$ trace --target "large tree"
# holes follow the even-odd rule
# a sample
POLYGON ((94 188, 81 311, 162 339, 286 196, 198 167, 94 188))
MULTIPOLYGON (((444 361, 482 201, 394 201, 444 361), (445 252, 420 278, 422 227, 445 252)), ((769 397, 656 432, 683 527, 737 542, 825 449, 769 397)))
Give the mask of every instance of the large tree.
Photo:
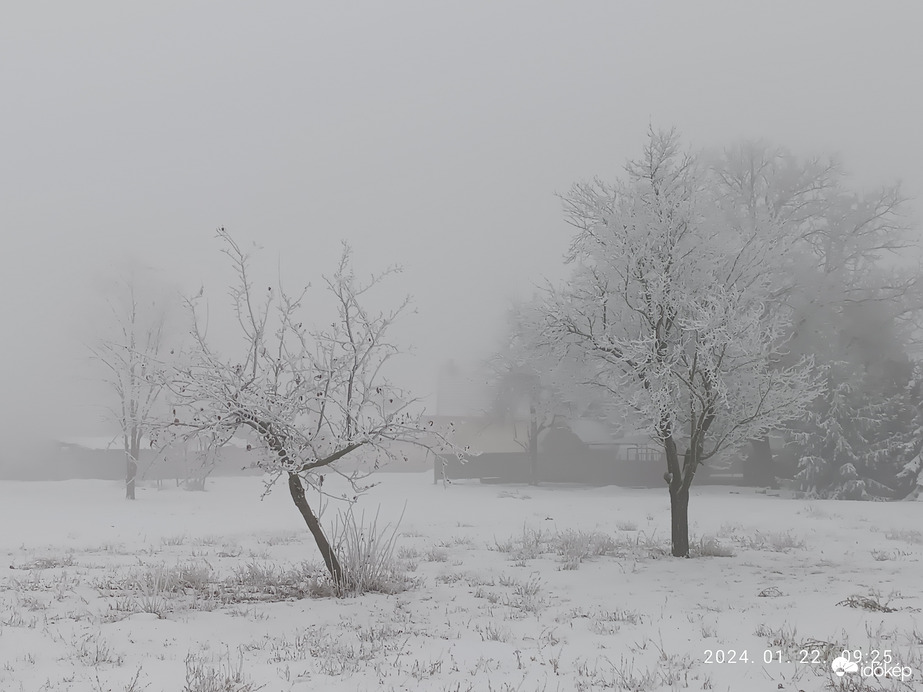
POLYGON ((207 338, 201 304, 192 300, 194 345, 185 365, 173 372, 168 384, 177 407, 170 429, 184 436, 206 436, 219 445, 235 434, 247 435, 260 455, 258 464, 273 480, 286 479, 291 499, 311 532, 337 590, 349 589, 349 580, 306 495, 306 486, 324 493, 324 475, 337 474, 350 483, 351 492, 343 498, 351 501, 369 487, 361 482, 381 461, 402 456, 407 443, 435 446, 446 439, 413 409, 416 403, 386 378, 388 362, 400 352, 388 333, 408 304, 406 300, 391 311, 375 312, 366 302, 379 284, 396 269, 362 280, 352 270, 350 249, 346 245, 334 275, 322 279, 334 311, 332 319, 322 319, 307 301, 308 289, 292 295, 279 286, 256 291, 251 274, 251 257, 221 228, 218 234, 237 275, 237 283, 231 289, 237 325, 244 342, 236 355, 222 355, 207 338), (345 470, 343 460, 358 457, 361 462, 345 470), (310 319, 325 326, 309 326, 310 319))
POLYGON ((115 404, 109 407, 110 417, 119 427, 126 463, 125 490, 127 499, 134 500, 139 461, 144 437, 149 435, 160 419, 155 409, 163 388, 163 381, 159 374, 168 350, 165 333, 167 317, 171 309, 168 298, 153 295, 167 295, 166 291, 141 287, 139 279, 135 275, 117 282, 108 299, 110 318, 107 334, 89 347, 93 357, 103 368, 102 378, 114 396, 115 404))
POLYGON ((617 400, 629 408, 664 449, 667 465, 664 476, 671 499, 672 555, 689 556, 688 519, 689 490, 698 466, 722 450, 760 437, 802 414, 819 392, 808 361, 784 365, 789 327, 787 311, 773 308, 778 268, 788 249, 783 238, 769 238, 741 227, 723 214, 704 170, 694 156, 682 154, 676 132, 650 132, 642 157, 628 163, 625 178, 611 185, 598 180, 575 185, 563 198, 568 222, 578 230, 567 259, 575 266, 570 282, 549 293, 546 309, 548 346, 577 352, 596 365, 596 380, 617 400))
MULTIPOLYGON (((885 497, 901 491, 886 487, 920 447, 918 402, 909 354, 923 304, 918 267, 907 267, 906 255, 918 242, 908 231, 904 198, 896 184, 860 194, 849 190, 841 167, 834 159, 799 159, 783 148, 756 141, 735 143, 712 160, 711 172, 719 192, 722 209, 740 225, 768 237, 783 238, 792 249, 778 275, 775 305, 792 312, 791 357, 812 353, 818 373, 827 384, 827 394, 813 405, 809 415, 799 423, 792 438, 801 457, 800 479, 811 493, 834 496, 869 496, 864 485, 885 497)), ((772 480, 768 439, 754 441, 754 453, 749 456, 745 476, 759 485, 772 480)))
MULTIPOLYGON (((831 299, 829 286, 822 289, 814 279, 816 263, 814 252, 817 237, 825 228, 825 216, 841 176, 838 162, 831 158, 816 157, 802 161, 785 149, 761 140, 743 140, 710 155, 709 175, 722 210, 729 220, 747 233, 761 235, 764 242, 771 238, 797 251, 782 259, 782 266, 775 268, 776 284, 771 308, 798 312, 797 321, 804 320, 805 294, 810 293, 812 301, 828 304, 831 299), (804 287, 814 285, 808 292, 804 287)), ((743 482, 747 485, 776 487, 776 478, 769 436, 751 440, 749 453, 743 455, 743 482)), ((809 350, 794 348, 794 358, 807 354, 809 350)))

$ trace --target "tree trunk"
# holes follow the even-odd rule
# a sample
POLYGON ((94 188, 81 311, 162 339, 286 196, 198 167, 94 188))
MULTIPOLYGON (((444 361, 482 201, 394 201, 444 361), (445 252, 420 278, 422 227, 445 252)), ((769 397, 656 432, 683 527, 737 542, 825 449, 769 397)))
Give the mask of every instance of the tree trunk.
POLYGON ((670 489, 671 509, 671 528, 672 556, 677 557, 689 557, 688 511, 689 491, 682 483, 676 490, 671 483, 670 489))
POLYGON ((140 454, 140 441, 136 432, 132 431, 128 447, 126 450, 126 499, 131 500, 135 500, 135 493, 136 479, 138 471, 138 461, 140 454))
MULTIPOLYGON (((669 489, 671 501, 671 537, 672 549, 671 554, 675 557, 688 557, 689 548, 688 527, 688 515, 689 485, 683 481, 683 470, 680 466, 677 446, 671 434, 663 440, 664 449, 667 462, 667 472, 663 475, 669 489)), ((688 473, 688 463, 683 463, 688 473)))
POLYGON ((767 435, 759 439, 751 440, 751 447, 743 462, 743 482, 744 486, 766 487, 777 488, 770 441, 767 435))
POLYGON ((294 503, 300 512, 313 536, 317 546, 322 554, 324 561, 338 591, 345 586, 344 577, 341 566, 321 527, 317 518, 308 504, 305 494, 304 487, 298 474, 289 472, 289 488, 294 503))
POLYGON ((125 483, 126 493, 126 499, 131 500, 135 500, 135 481, 138 467, 137 462, 133 459, 132 455, 129 451, 126 455, 126 479, 125 483))
POLYGON ((529 451, 531 468, 530 469, 530 484, 536 487, 539 483, 538 462, 538 427, 535 418, 535 413, 533 408, 532 413, 532 418, 530 423, 529 440, 529 451))

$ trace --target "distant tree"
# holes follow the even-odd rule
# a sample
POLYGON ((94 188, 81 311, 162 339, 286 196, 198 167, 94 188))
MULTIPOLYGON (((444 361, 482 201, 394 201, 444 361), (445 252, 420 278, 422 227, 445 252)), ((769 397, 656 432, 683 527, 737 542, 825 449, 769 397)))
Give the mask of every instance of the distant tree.
POLYGON ((791 428, 791 437, 801 456, 797 477, 805 491, 814 496, 842 499, 900 499, 914 490, 917 476, 908 476, 907 465, 923 450, 923 420, 920 373, 888 331, 893 322, 887 310, 854 305, 841 313, 838 334, 832 335, 820 366, 828 391, 813 404, 807 415, 791 428))
MULTIPOLYGON (((204 436, 198 436, 193 439, 182 440, 179 449, 174 449, 172 454, 183 457, 177 469, 177 486, 180 482, 180 475, 182 475, 182 485, 186 490, 199 491, 204 491, 207 479, 215 469, 219 461, 222 444, 217 439, 204 436)), ((227 443, 226 439, 221 441, 227 443)))
POLYGON ((820 391, 806 359, 785 366, 785 337, 790 331, 787 311, 773 307, 777 271, 788 249, 786 243, 750 232, 719 214, 716 195, 697 159, 682 154, 676 132, 651 132, 642 156, 626 165, 626 179, 611 185, 598 180, 575 185, 563 199, 568 220, 577 230, 568 258, 575 267, 569 283, 549 293, 546 309, 546 342, 560 352, 574 351, 595 365, 597 380, 616 399, 628 407, 665 451, 667 466, 664 476, 671 498, 672 555, 689 556, 688 517, 689 489, 698 466, 722 450, 762 436, 803 413, 820 391))
MULTIPOLYGON (((778 275, 775 305, 793 312, 789 362, 801 355, 812 354, 817 372, 827 384, 827 397, 819 399, 791 437, 801 457, 799 477, 810 492, 828 496, 867 496, 863 483, 880 497, 898 493, 895 476, 915 453, 913 440, 923 444, 908 355, 923 312, 919 267, 907 266, 906 254, 919 244, 909 232, 900 187, 889 186, 860 195, 847 189, 841 167, 832 159, 799 160, 787 150, 760 142, 736 143, 714 160, 712 170, 719 187, 723 209, 735 223, 766 236, 783 239, 792 249, 778 275), (888 453, 882 455, 878 438, 888 438, 888 453), (849 491, 836 479, 848 478, 849 491), (834 453, 834 449, 851 450, 851 454, 834 453)), ((744 472, 750 482, 767 485, 772 479, 768 439, 756 440, 744 472)))
POLYGON ((581 383, 573 359, 556 358, 541 346, 541 314, 536 303, 525 303, 514 306, 508 313, 509 328, 496 352, 488 359, 487 369, 494 395, 494 416, 512 424, 517 442, 530 457, 530 484, 537 485, 540 481, 538 455, 540 438, 545 431, 579 415, 589 407, 589 391, 580 391, 581 383))
POLYGON ((198 299, 189 303, 194 316, 193 347, 186 363, 169 377, 170 393, 177 404, 176 417, 168 429, 185 437, 205 436, 219 445, 240 431, 252 438, 259 465, 269 476, 269 482, 286 478, 291 499, 311 532, 337 590, 349 589, 350 581, 306 496, 305 485, 323 493, 324 474, 336 474, 347 480, 352 492, 341 497, 351 502, 371 486, 361 484, 382 460, 403 457, 406 442, 432 448, 444 444, 445 436, 413 409, 417 402, 386 379, 386 365, 400 351, 389 339, 389 330, 408 305, 406 300, 390 312, 373 312, 364 302, 382 281, 399 269, 391 269, 362 281, 353 273, 350 248, 345 246, 335 274, 322 280, 337 313, 333 320, 312 329, 303 320, 308 288, 293 295, 278 286, 256 291, 250 269, 250 258, 222 228, 218 233, 238 279, 231 291, 244 348, 234 357, 221 355, 208 341, 198 299), (344 470, 339 461, 361 454, 368 467, 344 470))
MULTIPOLYGON (((820 290, 813 277, 815 265, 813 250, 815 239, 824 228, 824 217, 841 174, 836 160, 817 157, 803 161, 785 149, 761 140, 744 140, 726 148, 717 155, 712 155, 709 174, 718 196, 720 206, 728 221, 747 233, 760 235, 763 240, 773 239, 799 251, 790 253, 775 270, 774 302, 766 304, 768 308, 792 311, 795 305, 803 308, 803 296, 808 293, 826 303, 831 299, 826 290, 820 290)), ((743 456, 743 481, 745 485, 775 487, 776 483, 771 446, 768 434, 750 441, 750 452, 743 456)), ((802 349, 794 358, 812 353, 802 349)))
POLYGON ((153 290, 141 288, 137 276, 118 282, 108 301, 111 318, 108 333, 89 347, 92 356, 103 368, 102 379, 114 395, 116 403, 108 408, 112 420, 119 426, 126 462, 125 490, 127 499, 134 500, 138 468, 143 438, 150 433, 161 418, 155 408, 163 388, 163 380, 159 375, 161 366, 168 354, 165 331, 168 314, 172 308, 168 298, 152 298, 153 290))
POLYGON ((923 429, 920 393, 910 356, 916 326, 923 311, 918 270, 887 266, 913 246, 902 220, 901 206, 904 201, 895 187, 862 196, 839 194, 829 210, 823 243, 817 243, 815 286, 823 288, 811 300, 811 283, 806 284, 799 311, 793 347, 814 352, 816 365, 828 384, 827 398, 819 400, 792 438, 801 456, 798 477, 806 491, 825 497, 894 499, 903 492, 898 475, 923 445, 923 429))

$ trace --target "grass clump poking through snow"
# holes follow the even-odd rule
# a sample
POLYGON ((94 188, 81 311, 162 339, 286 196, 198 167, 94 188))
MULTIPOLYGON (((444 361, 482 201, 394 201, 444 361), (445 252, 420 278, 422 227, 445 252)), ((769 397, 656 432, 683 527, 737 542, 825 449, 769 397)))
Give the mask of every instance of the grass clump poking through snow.
POLYGON ((67 554, 63 556, 40 557, 36 558, 17 566, 11 565, 9 569, 30 570, 41 570, 74 566, 75 562, 72 554, 67 554))
POLYGON ((239 603, 296 599, 308 597, 322 597, 334 594, 317 574, 315 568, 308 563, 292 566, 278 566, 274 564, 251 561, 235 568, 233 574, 225 583, 218 585, 218 594, 222 603, 239 603))
POLYGON ((230 653, 226 652, 217 663, 212 663, 199 655, 189 654, 186 659, 186 682, 183 692, 255 692, 263 687, 255 687, 246 677, 243 672, 243 654, 239 651, 239 659, 236 664, 231 661, 230 653))
POLYGON ((561 557, 561 570, 573 570, 578 568, 580 563, 591 557, 617 554, 617 546, 614 540, 608 535, 598 531, 587 532, 583 531, 566 530, 555 535, 551 542, 555 552, 561 557))
POLYGON ((874 592, 867 596, 854 594, 839 602, 835 605, 862 609, 868 611, 883 612, 888 613, 895 612, 898 610, 890 606, 890 601, 882 602, 880 595, 874 592))
POLYGON ((915 529, 893 529, 885 532, 885 537, 890 540, 899 540, 914 544, 923 545, 923 532, 915 529))
POLYGON ((511 537, 504 541, 495 541, 495 549, 500 552, 509 553, 514 560, 524 563, 526 560, 540 557, 549 550, 547 546, 550 540, 550 535, 541 530, 524 525, 521 535, 511 537))
POLYGON ((698 541, 692 540, 690 546, 692 555, 696 557, 733 557, 735 554, 733 550, 727 546, 723 546, 715 536, 702 536, 698 541))
POLYGON ((210 567, 206 564, 192 562, 168 567, 163 564, 153 565, 133 576, 135 596, 133 602, 135 611, 154 614, 161 618, 173 608, 172 594, 184 594, 188 591, 198 594, 207 594, 212 575, 210 567))
POLYGON ((363 513, 358 520, 351 507, 346 512, 338 513, 331 530, 331 544, 337 554, 344 576, 345 584, 341 587, 342 595, 359 595, 371 592, 394 594, 407 589, 409 581, 400 568, 400 564, 395 555, 397 532, 404 513, 392 527, 389 523, 380 529, 378 525, 379 511, 368 524, 363 513))
POLYGON ((806 545, 803 539, 795 535, 790 531, 766 532, 766 534, 757 530, 753 536, 746 537, 742 537, 742 541, 747 548, 754 550, 767 550, 775 552, 786 552, 792 549, 805 549, 806 545))
POLYGON ((308 563, 278 566, 274 564, 250 561, 234 566, 230 575, 220 578, 207 563, 191 562, 169 566, 162 564, 149 565, 125 575, 119 575, 96 581, 96 589, 105 597, 116 597, 106 616, 107 621, 118 620, 134 612, 152 613, 163 619, 170 612, 181 610, 213 610, 219 607, 245 603, 282 601, 312 597, 328 597, 335 594, 318 569, 308 563))
POLYGON ((642 531, 631 537, 622 535, 614 537, 597 530, 589 531, 566 530, 562 531, 550 532, 535 528, 524 526, 521 534, 502 541, 495 539, 495 549, 510 555, 517 565, 524 566, 527 560, 539 558, 548 553, 558 554, 560 561, 560 570, 576 570, 583 561, 593 557, 605 556, 614 557, 652 557, 665 554, 665 549, 653 534, 649 535, 642 531))

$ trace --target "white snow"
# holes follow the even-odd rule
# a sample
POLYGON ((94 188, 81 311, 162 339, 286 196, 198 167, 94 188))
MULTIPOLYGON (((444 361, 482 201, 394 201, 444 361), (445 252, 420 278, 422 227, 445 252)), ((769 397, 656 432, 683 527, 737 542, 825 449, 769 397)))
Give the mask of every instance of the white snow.
MULTIPOLYGON (((306 560, 320 565, 320 556, 282 484, 261 501, 262 483, 259 478, 217 478, 205 493, 140 488, 137 502, 125 502, 118 482, 0 482, 0 555, 6 563, 0 583, 0 690, 179 691, 200 671, 242 672, 239 685, 213 689, 244 690, 472 690, 817 690, 838 688, 829 664, 842 649, 857 650, 867 659, 887 650, 893 662, 913 669, 912 680, 883 680, 884 689, 916 689, 923 675, 922 504, 795 500, 744 489, 694 486, 689 515, 696 545, 731 550, 732 556, 669 557, 669 502, 666 490, 481 485, 475 481, 433 486, 431 473, 378 475, 381 484, 359 501, 367 516, 382 508, 378 526, 405 513, 399 528, 400 563, 417 582, 403 593, 340 599, 325 597, 219 604, 190 589, 176 594, 144 583, 142 577, 181 566, 205 569, 215 583, 250 565, 289 569, 306 560), (730 649, 748 654, 749 663, 708 663, 713 660, 730 649), (766 652, 781 651, 782 662, 763 663, 766 652), (579 559, 586 547, 608 554, 579 559), (868 610, 876 602, 895 611, 868 610)), ((322 520, 329 526, 336 508, 330 505, 322 520)))

